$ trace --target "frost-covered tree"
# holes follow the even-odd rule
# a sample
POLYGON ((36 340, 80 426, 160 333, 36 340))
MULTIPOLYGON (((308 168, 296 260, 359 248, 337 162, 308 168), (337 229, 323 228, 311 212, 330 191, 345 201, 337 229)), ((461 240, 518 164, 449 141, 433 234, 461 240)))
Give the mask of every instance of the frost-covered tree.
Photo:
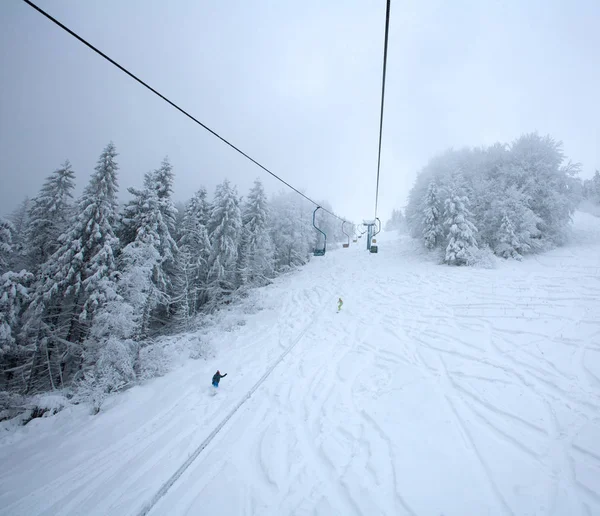
POLYGON ((27 252, 27 236, 29 224, 29 217, 28 213, 31 205, 31 200, 26 197, 12 213, 7 217, 13 225, 14 231, 12 237, 12 252, 10 258, 10 269, 14 271, 20 271, 24 269, 29 269, 31 266, 27 252))
POLYGON ((116 289, 116 267, 114 255, 118 242, 113 230, 116 219, 118 182, 117 175, 116 151, 112 141, 103 151, 88 184, 77 204, 75 218, 71 226, 59 238, 59 247, 42 266, 38 285, 27 315, 27 320, 24 331, 35 347, 27 389, 55 387, 68 381, 79 371, 84 352, 83 343, 88 335, 96 313, 117 296, 116 289))
POLYGON ((230 296, 238 286, 237 281, 237 274, 238 252, 242 222, 238 196, 236 188, 231 186, 228 180, 217 186, 208 228, 211 248, 208 264, 208 283, 207 288, 211 302, 217 302, 221 299, 230 296))
POLYGON ((31 201, 29 209, 29 227, 27 233, 27 249, 32 270, 37 270, 59 247, 59 238, 67 229, 72 217, 71 201, 74 184, 74 174, 70 163, 67 159, 62 165, 48 176, 38 195, 31 201))
POLYGON ((173 177, 172 168, 166 158, 160 168, 145 175, 143 189, 128 188, 132 198, 124 207, 119 233, 123 247, 120 258, 120 268, 123 272, 120 283, 120 291, 124 298, 133 308, 136 326, 135 339, 147 338, 152 320, 166 320, 169 316, 171 301, 176 294, 173 290, 172 280, 177 252, 177 245, 173 237, 176 230, 177 211, 172 200, 172 187, 173 177))
POLYGON ((33 279, 33 275, 27 271, 15 272, 9 271, 0 276, 0 354, 7 351, 7 346, 15 345, 16 337, 16 332, 20 326, 20 319, 29 300, 29 288, 33 279))
POLYGON ((0 218, 0 273, 3 273, 8 267, 11 253, 13 249, 12 245, 14 228, 13 224, 6 219, 0 218))
POLYGON ((271 202, 270 219, 269 225, 275 249, 275 267, 277 271, 284 271, 291 267, 303 265, 308 262, 310 253, 314 247, 316 239, 316 232, 312 226, 312 212, 314 208, 302 200, 294 193, 283 193, 274 197, 271 202))
POLYGON ((59 239, 59 247, 42 268, 41 292, 44 303, 52 303, 58 305, 61 311, 69 310, 69 328, 66 334, 66 339, 75 342, 81 342, 87 333, 86 327, 93 317, 94 312, 103 304, 114 296, 114 273, 116 269, 114 252, 118 244, 114 231, 117 212, 117 174, 118 166, 115 160, 117 154, 112 141, 103 151, 87 186, 77 204, 77 216, 72 227, 66 230, 59 239))
POLYGON ((422 235, 426 247, 431 250, 440 245, 443 238, 444 233, 442 217, 440 206, 440 200, 438 196, 438 189, 436 183, 432 181, 429 185, 424 203, 422 218, 422 235))
POLYGON ((596 170, 594 176, 590 179, 584 181, 583 185, 583 189, 584 197, 588 200, 595 204, 600 205, 600 171, 596 170))
POLYGON ((240 279, 241 285, 246 286, 265 285, 273 275, 274 271, 273 252, 274 254, 273 244, 268 226, 269 218, 269 211, 267 199, 261 182, 257 179, 254 184, 243 207, 242 221, 243 225, 240 252, 240 279))
MULTIPOLYGON (((515 234, 514 249, 519 255, 540 250, 563 243, 567 237, 572 213, 581 196, 579 182, 576 176, 580 166, 565 161, 560 142, 534 134, 521 136, 510 145, 499 143, 487 148, 463 149, 458 151, 450 150, 435 157, 421 170, 409 195, 406 217, 410 233, 414 237, 423 238, 427 232, 427 222, 436 218, 429 210, 423 218, 424 208, 431 193, 428 188, 433 181, 437 185, 438 213, 442 211, 451 195, 453 177, 456 170, 461 170, 463 179, 461 195, 469 198, 470 221, 478 228, 477 241, 479 245, 487 246, 502 255, 506 254, 506 233, 501 224, 505 213, 510 220, 515 234)), ((435 245, 433 235, 429 234, 424 243, 430 247, 435 245)), ((444 240, 448 236, 444 225, 444 240)))
POLYGON ((173 168, 166 156, 162 162, 160 167, 152 173, 146 175, 144 183, 147 189, 154 192, 158 200, 158 205, 165 223, 169 231, 170 239, 163 239, 162 245, 165 247, 160 254, 166 259, 172 259, 176 253, 176 245, 172 235, 175 235, 175 230, 177 215, 177 211, 172 198, 174 177, 173 168))
POLYGON ((515 232, 515 227, 511 220, 510 216, 505 212, 503 215, 498 236, 498 243, 495 249, 495 253, 500 256, 506 258, 510 258, 521 259, 521 254, 516 250, 520 247, 520 243, 517 238, 515 232))
POLYGON ((488 218, 493 219, 494 223, 487 223, 492 229, 486 241, 498 255, 506 258, 511 257, 519 259, 521 256, 539 249, 541 245, 540 237, 541 233, 538 227, 542 220, 531 210, 529 197, 520 191, 514 185, 505 191, 501 197, 493 201, 488 211, 488 218))
POLYGON ((158 202, 158 207, 161 214, 164 225, 159 227, 160 244, 158 248, 162 259, 162 268, 165 272, 166 290, 169 296, 173 296, 171 281, 174 271, 174 266, 178 250, 175 239, 176 231, 177 210, 172 197, 174 176, 172 166, 167 158, 164 159, 161 166, 145 179, 145 185, 151 191, 155 192, 158 202))
POLYGON ((146 190, 139 191, 130 187, 129 191, 134 195, 134 201, 128 204, 128 222, 136 228, 135 238, 123 248, 119 260, 119 268, 121 272, 119 284, 119 291, 124 298, 131 306, 133 311, 132 315, 136 330, 134 335, 137 340, 147 337, 153 311, 160 305, 166 305, 169 299, 168 294, 168 282, 165 271, 162 267, 163 259, 160 252, 161 234, 169 234, 158 206, 158 199, 154 191, 146 190), (134 213, 133 207, 138 208, 134 213))
POLYGON ((569 223, 577 202, 571 187, 574 181, 574 177, 579 171, 579 165, 570 163, 563 164, 565 159, 562 149, 562 144, 549 136, 541 137, 537 133, 523 135, 513 142, 510 148, 510 164, 505 172, 511 186, 515 186, 530 199, 529 205, 532 210, 540 219, 539 227, 542 237, 551 245, 562 244, 565 240, 569 223))
POLYGON ((473 260, 473 253, 478 247, 475 235, 477 229, 471 221, 472 214, 468 208, 469 199, 465 196, 461 195, 460 188, 455 185, 453 185, 445 202, 444 223, 447 229, 448 239, 444 260, 446 264, 461 265, 470 264, 473 260))
MULTIPOLYGON (((24 365, 31 353, 26 341, 18 342, 18 336, 22 323, 22 317, 29 303, 29 288, 33 281, 33 275, 24 270, 18 273, 10 271, 0 275, 0 369, 2 373, 4 388, 9 389, 15 377, 22 372, 24 365)), ((23 384, 17 381, 19 387, 24 388, 23 384)))
POLYGON ((181 230, 181 237, 178 243, 179 253, 176 261, 175 272, 175 290, 177 294, 175 299, 176 317, 184 326, 188 328, 192 318, 207 300, 207 288, 208 264, 211 250, 211 246, 205 224, 206 190, 201 188, 188 203, 186 207, 181 230))

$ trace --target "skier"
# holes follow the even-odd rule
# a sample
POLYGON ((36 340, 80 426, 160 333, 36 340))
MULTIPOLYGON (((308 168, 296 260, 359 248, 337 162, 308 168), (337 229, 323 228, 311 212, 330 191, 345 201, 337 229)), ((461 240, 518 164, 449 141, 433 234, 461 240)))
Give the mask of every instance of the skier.
POLYGON ((338 312, 340 311, 342 306, 343 306, 343 302, 341 298, 341 296, 338 300, 338 312))
POLYGON ((213 375, 212 382, 213 387, 218 388, 221 377, 222 378, 228 375, 226 373, 222 375, 218 369, 217 372, 213 375))

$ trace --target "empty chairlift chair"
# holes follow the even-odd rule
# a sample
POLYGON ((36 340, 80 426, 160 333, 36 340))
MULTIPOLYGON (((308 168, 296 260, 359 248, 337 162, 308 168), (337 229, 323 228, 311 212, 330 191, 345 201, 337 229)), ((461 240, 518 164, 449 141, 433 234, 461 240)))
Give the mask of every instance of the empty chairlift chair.
POLYGON ((316 256, 324 256, 326 251, 326 241, 327 237, 325 232, 318 228, 316 224, 316 213, 321 207, 319 206, 314 210, 313 215, 313 225, 316 230, 323 235, 324 239, 323 242, 323 246, 322 248, 316 247, 314 250, 313 255, 316 256))
POLYGON ((369 250, 372 253, 378 253, 378 246, 376 245, 377 241, 374 237, 381 231, 381 222, 379 218, 375 218, 378 223, 378 229, 373 233, 371 243, 369 250))
POLYGON ((342 232, 347 238, 347 243, 345 243, 343 244, 343 248, 349 248, 350 242, 350 235, 344 231, 344 225, 346 222, 347 221, 343 221, 342 224, 342 232))
POLYGON ((363 232, 357 230, 357 238, 362 238, 363 234, 367 231, 365 230, 361 231, 363 232))

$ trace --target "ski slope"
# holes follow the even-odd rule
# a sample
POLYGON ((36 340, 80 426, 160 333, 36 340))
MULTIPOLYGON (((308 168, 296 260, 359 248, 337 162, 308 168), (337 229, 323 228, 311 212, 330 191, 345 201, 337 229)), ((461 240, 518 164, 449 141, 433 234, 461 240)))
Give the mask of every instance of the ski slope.
POLYGON ((495 269, 456 268, 437 265, 408 238, 381 234, 377 256, 365 252, 363 239, 349 249, 335 251, 253 293, 251 300, 223 315, 223 328, 210 334, 216 354, 205 360, 188 360, 171 373, 113 398, 98 416, 88 416, 83 407, 74 407, 0 436, 0 514, 13 515, 305 515, 600 515, 600 219, 577 213, 572 245, 519 263, 501 261, 495 269), (215 397, 210 396, 210 379, 216 368, 228 373, 215 397), (335 313, 339 296, 345 301, 341 313, 335 313))

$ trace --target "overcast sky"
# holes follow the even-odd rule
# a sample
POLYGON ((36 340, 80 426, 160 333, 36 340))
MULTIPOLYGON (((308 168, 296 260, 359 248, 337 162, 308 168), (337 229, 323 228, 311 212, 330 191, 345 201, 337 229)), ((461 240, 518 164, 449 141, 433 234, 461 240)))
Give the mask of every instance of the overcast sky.
MULTIPOLYGON (((355 220, 373 217, 385 7, 385 0, 172 0, 38 0, 39 5, 235 144, 315 199, 328 199, 337 213, 355 220)), ((583 164, 583 177, 591 177, 600 164, 600 2, 596 0, 392 0, 380 192, 380 214, 384 222, 393 208, 403 206, 418 170, 434 155, 450 147, 487 145, 497 141, 509 142, 525 132, 538 131, 563 141, 566 156, 583 164)), ((121 197, 126 198, 127 186, 140 186, 144 172, 156 168, 167 154, 176 171, 175 198, 184 201, 203 184, 210 191, 227 176, 244 195, 258 176, 271 193, 283 186, 113 67, 19 0, 0 1, 0 214, 12 211, 25 196, 35 196, 46 176, 68 157, 77 175, 77 195, 81 192, 104 146, 112 139, 119 153, 121 197)))

